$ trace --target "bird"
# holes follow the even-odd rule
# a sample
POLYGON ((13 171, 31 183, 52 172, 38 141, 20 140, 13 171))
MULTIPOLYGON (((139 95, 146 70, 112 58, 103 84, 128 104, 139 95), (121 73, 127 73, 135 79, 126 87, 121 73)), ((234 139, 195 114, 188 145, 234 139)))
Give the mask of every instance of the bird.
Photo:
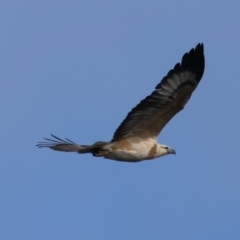
POLYGON ((44 138, 45 142, 38 142, 37 147, 42 148, 49 148, 57 151, 74 152, 81 154, 89 153, 96 157, 102 157, 106 159, 114 160, 124 162, 137 162, 155 159, 168 154, 176 154, 174 149, 166 145, 158 143, 157 139, 159 134, 168 122, 179 112, 183 109, 198 85, 203 75, 205 66, 204 49, 203 43, 199 43, 188 52, 184 54, 180 62, 175 65, 162 79, 157 85, 152 93, 144 99, 130 111, 114 133, 112 140, 110 142, 98 141, 91 145, 79 145, 67 138, 62 139, 52 134, 52 138, 44 138))

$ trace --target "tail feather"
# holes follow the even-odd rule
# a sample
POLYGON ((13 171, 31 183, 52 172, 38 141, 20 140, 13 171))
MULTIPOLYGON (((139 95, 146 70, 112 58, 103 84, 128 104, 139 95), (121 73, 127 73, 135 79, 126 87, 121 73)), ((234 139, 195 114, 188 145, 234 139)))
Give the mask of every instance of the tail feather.
POLYGON ((43 138, 47 141, 43 142, 38 142, 37 147, 42 148, 46 147, 57 151, 71 152, 86 151, 86 149, 90 146, 84 145, 79 145, 70 140, 66 138, 64 140, 51 134, 51 135, 54 139, 43 138))
POLYGON ((78 150, 78 153, 90 153, 95 154, 93 153, 100 151, 98 150, 102 151, 101 150, 104 145, 106 145, 107 142, 99 141, 100 142, 95 142, 94 144, 89 146, 85 146, 84 148, 78 150))
POLYGON ((50 135, 54 138, 53 139, 45 138, 43 138, 47 141, 43 142, 38 142, 37 147, 42 148, 46 147, 57 151, 72 152, 76 152, 81 154, 88 153, 94 153, 100 150, 102 146, 103 146, 107 143, 105 142, 97 142, 92 145, 79 145, 68 139, 69 138, 62 139, 52 134, 50 135))

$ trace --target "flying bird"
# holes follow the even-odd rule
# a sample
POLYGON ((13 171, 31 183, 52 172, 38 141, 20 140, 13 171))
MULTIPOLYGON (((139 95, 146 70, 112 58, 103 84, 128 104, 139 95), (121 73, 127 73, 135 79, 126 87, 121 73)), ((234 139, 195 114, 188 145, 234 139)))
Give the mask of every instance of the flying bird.
POLYGON ((192 49, 187 53, 183 55, 181 62, 176 64, 161 81, 156 87, 154 91, 129 112, 127 116, 116 130, 110 142, 99 141, 91 145, 79 145, 66 138, 62 139, 51 134, 52 139, 44 138, 46 142, 40 142, 36 145, 40 148, 46 147, 57 151, 72 152, 76 152, 80 154, 89 153, 96 157, 102 157, 113 160, 129 162, 136 162, 154 159, 169 154, 175 154, 175 150, 167 146, 157 142, 157 138, 159 134, 164 127, 177 113, 183 109, 203 76, 205 63, 204 56, 204 45, 199 43, 196 47, 192 49))

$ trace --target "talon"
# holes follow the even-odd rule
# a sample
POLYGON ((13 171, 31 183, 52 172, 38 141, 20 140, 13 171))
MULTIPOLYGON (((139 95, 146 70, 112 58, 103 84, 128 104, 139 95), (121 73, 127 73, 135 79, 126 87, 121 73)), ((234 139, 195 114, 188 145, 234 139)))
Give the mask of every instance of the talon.
POLYGON ((106 150, 102 150, 98 152, 100 153, 98 154, 105 155, 109 153, 110 152, 106 150))
POLYGON ((99 150, 99 151, 94 153, 93 155, 98 157, 103 156, 109 153, 109 151, 105 150, 99 150))

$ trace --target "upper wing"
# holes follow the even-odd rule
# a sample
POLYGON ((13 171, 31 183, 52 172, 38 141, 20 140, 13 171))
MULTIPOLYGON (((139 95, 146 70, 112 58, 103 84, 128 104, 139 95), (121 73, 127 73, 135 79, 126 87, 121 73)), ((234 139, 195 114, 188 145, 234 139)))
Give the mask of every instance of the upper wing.
POLYGON ((204 60, 204 49, 203 44, 198 44, 195 49, 191 49, 189 53, 184 54, 181 63, 176 64, 174 68, 168 72, 168 73, 156 87, 154 91, 129 112, 127 116, 117 129, 114 134, 112 141, 116 141, 123 138, 131 136, 139 136, 144 138, 151 137, 156 137, 172 117, 180 111, 182 110, 200 81, 204 72, 205 61, 204 60))

